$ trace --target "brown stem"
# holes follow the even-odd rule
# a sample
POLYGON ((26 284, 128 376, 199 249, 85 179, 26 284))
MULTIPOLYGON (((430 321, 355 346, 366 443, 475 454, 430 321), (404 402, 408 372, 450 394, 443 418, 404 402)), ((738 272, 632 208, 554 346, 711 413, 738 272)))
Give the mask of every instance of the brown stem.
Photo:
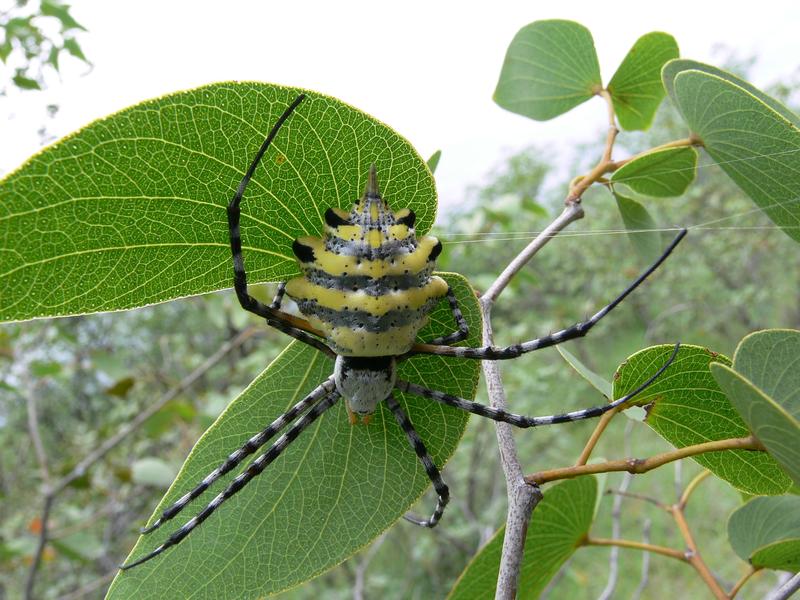
POLYGON ((689 561, 684 552, 670 548, 632 540, 596 538, 588 537, 583 541, 583 545, 610 546, 615 546, 652 552, 685 562, 689 561))
POLYGON ((669 511, 670 507, 664 504, 658 500, 645 495, 617 489, 609 489, 606 493, 630 498, 639 500, 650 503, 664 510, 669 511))
POLYGON ((560 468, 543 471, 526 476, 525 480, 531 484, 541 484, 553 481, 577 477, 583 475, 610 472, 626 471, 635 474, 641 474, 668 463, 707 452, 738 449, 743 450, 765 451, 764 445, 753 436, 741 438, 735 438, 709 442, 686 447, 657 455, 644 459, 627 459, 560 468))
POLYGON ((620 406, 608 411, 602 415, 598 421, 596 426, 581 453, 575 464, 577 466, 585 465, 588 461, 601 436, 614 416, 621 410, 628 406, 620 406))
POLYGON ((728 596, 720 586, 702 559, 688 525, 683 512, 683 508, 680 504, 674 506, 672 512, 673 517, 687 545, 688 549, 686 554, 688 562, 692 565, 709 588, 718 600, 729 600, 728 596))
POLYGON ((566 204, 569 204, 580 201, 581 196, 590 186, 601 178, 608 170, 608 166, 612 163, 611 158, 614 143, 619 130, 617 126, 612 100, 609 92, 603 89, 595 92, 606 102, 608 122, 608 129, 602 156, 600 160, 590 172, 583 177, 575 179, 572 183, 566 199, 566 204))
POLYGON ((761 570, 761 567, 755 567, 750 565, 748 570, 736 583, 728 594, 728 597, 733 600, 738 593, 747 581, 756 573, 761 570))
POLYGON ((678 505, 682 511, 684 510, 690 497, 702 481, 706 479, 711 473, 709 470, 704 470, 692 479, 681 496, 678 505))

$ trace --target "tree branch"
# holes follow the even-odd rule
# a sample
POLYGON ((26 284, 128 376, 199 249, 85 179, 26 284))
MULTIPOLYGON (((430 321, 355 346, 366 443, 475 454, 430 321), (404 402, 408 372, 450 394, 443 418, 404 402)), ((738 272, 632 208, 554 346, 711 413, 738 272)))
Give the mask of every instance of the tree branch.
POLYGON ((525 477, 526 482, 534 485, 591 474, 625 471, 635 474, 640 474, 677 460, 709 452, 738 449, 742 450, 765 451, 764 445, 753 436, 741 438, 734 438, 704 443, 690 446, 656 455, 645 459, 629 459, 610 461, 541 471, 525 477))

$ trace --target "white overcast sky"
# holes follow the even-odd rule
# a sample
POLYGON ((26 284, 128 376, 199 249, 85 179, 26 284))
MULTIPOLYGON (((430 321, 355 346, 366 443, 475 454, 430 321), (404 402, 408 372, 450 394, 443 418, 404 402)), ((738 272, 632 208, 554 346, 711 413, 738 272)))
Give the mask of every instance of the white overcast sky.
POLYGON ((558 18, 577 20, 592 30, 605 82, 636 39, 643 34, 657 29, 675 35, 683 56, 710 63, 719 58, 713 51, 720 43, 736 50, 741 57, 759 56, 752 81, 760 87, 796 73, 800 56, 800 2, 763 0, 757 3, 673 0, 669 2, 531 1, 458 2, 450 1, 359 2, 342 0, 285 2, 152 0, 123 1, 73 0, 73 15, 89 30, 79 39, 94 68, 83 77, 86 67, 74 64, 44 93, 14 93, 0 100, 0 173, 14 169, 37 148, 36 131, 44 120, 44 105, 54 102, 62 108, 49 130, 59 136, 141 100, 217 81, 254 80, 301 86, 335 96, 379 118, 408 138, 425 158, 439 148, 444 152, 437 175, 442 202, 456 204, 465 186, 480 182, 485 173, 512 151, 533 143, 546 144, 555 153, 602 130, 606 112, 597 98, 552 122, 540 123, 503 111, 490 100, 507 47, 519 27, 536 20, 558 18))

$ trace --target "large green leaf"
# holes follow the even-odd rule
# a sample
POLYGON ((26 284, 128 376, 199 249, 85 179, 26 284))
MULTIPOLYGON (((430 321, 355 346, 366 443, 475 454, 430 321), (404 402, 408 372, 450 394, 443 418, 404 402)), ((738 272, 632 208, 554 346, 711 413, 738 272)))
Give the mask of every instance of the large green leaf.
POLYGON ((588 29, 575 22, 563 20, 545 20, 534 22, 520 29, 509 46, 493 98, 502 108, 538 120, 547 120, 564 113, 591 98, 602 86, 598 61, 592 37, 588 29))
MULTIPOLYGON (((244 173, 278 116, 302 90, 261 83, 220 83, 147 101, 98 121, 42 151, 0 182, 0 321, 125 309, 230 287, 233 279, 225 209, 244 173)), ((323 211, 330 206, 349 208, 361 195, 370 163, 377 165, 382 192, 394 209, 409 207, 416 211, 419 232, 428 231, 436 210, 434 182, 423 161, 406 140, 377 120, 338 100, 313 92, 305 92, 308 96, 284 126, 247 190, 241 222, 245 261, 252 282, 281 280, 299 272, 290 246, 296 237, 321 231, 323 211)))
MULTIPOLYGON (((644 406, 648 413, 645 422, 666 440, 678 448, 718 440, 749 436, 749 430, 713 377, 709 367, 712 363, 731 364, 726 357, 699 346, 682 345, 677 357, 664 373, 636 397, 636 404, 644 406)), ((791 482, 774 458, 765 452, 738 450, 729 450, 696 455, 693 459, 736 488, 750 494, 781 494, 791 486, 791 482)), ((645 349, 631 356, 618 369, 614 382, 614 397, 618 398, 639 386, 665 363, 673 350, 672 345, 660 345, 645 349)))
POLYGON ((728 534, 731 545, 737 554, 754 566, 791 571, 800 570, 800 495, 786 495, 775 497, 759 497, 752 499, 733 513, 728 521, 728 534))
MULTIPOLYGON (((381 404, 370 426, 350 426, 342 401, 289 446, 282 456, 178 545, 157 558, 116 576, 108 598, 253 598, 283 590, 304 581, 343 561, 392 525, 429 486, 429 479, 391 413, 381 404)), ((171 488, 153 514, 159 514, 169 504, 193 487, 231 452, 330 375, 333 362, 306 346, 294 342, 229 406, 195 446, 171 488)), ((466 424, 466 413, 415 396, 399 396, 437 465, 442 466, 455 449, 466 424)), ((424 356, 401 362, 399 377, 470 399, 477 384, 479 362, 424 356)), ((187 508, 185 513, 139 541, 130 556, 139 557, 162 542, 170 532, 202 508, 233 477, 231 473, 187 508)), ((477 344, 480 330, 479 311, 474 293, 462 277, 450 274, 446 278, 455 291, 471 329, 469 343, 477 344)), ((422 340, 454 330, 453 319, 446 302, 441 302, 432 316, 432 323, 421 334, 422 340)))
MULTIPOLYGON (((545 490, 543 500, 535 509, 526 537, 524 562, 521 570, 517 599, 537 599, 542 591, 564 563, 576 550, 592 525, 598 493, 597 479, 591 475, 561 482, 545 490)), ((473 558, 461 575, 448 596, 448 600, 468 600, 494 597, 505 529, 501 528, 473 558)))
POLYGON ((697 151, 691 147, 678 147, 651 151, 641 155, 626 163, 612 174, 611 179, 613 183, 623 183, 640 194, 657 197, 673 197, 682 195, 695 177, 698 157, 697 151))
POLYGON ((659 105, 664 98, 665 92, 661 79, 661 69, 666 62, 679 56, 678 44, 671 35, 661 32, 651 32, 640 37, 623 60, 608 85, 608 90, 611 95, 615 112, 622 128, 628 130, 643 130, 649 127, 659 105))
MULTIPOLYGON (((701 138, 707 152, 722 168, 787 235, 800 242, 800 174, 797 158, 800 147, 800 128, 796 119, 787 118, 785 111, 776 110, 774 103, 765 101, 763 93, 754 93, 751 88, 738 85, 732 79, 703 70, 691 69, 677 72, 666 85, 692 131, 701 138)), ((673 68, 665 69, 665 75, 673 75, 673 68)))
POLYGON ((800 116, 794 113, 782 103, 776 99, 766 94, 748 82, 727 71, 711 65, 688 59, 676 59, 668 62, 662 70, 662 81, 669 95, 674 98, 674 91, 673 84, 675 76, 682 71, 693 70, 704 72, 724 79, 745 90, 763 102, 798 127, 800 127, 800 116))

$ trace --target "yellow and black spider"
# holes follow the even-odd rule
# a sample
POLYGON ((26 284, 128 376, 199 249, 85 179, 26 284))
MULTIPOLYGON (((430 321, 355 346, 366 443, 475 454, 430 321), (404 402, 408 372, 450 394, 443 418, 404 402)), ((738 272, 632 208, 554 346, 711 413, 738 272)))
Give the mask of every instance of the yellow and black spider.
POLYGON ((334 373, 300 401, 235 451, 191 490, 167 508, 144 533, 150 533, 180 513, 182 509, 296 419, 289 429, 208 504, 150 553, 120 568, 128 569, 148 561, 179 542, 277 458, 284 449, 324 412, 344 398, 351 423, 367 423, 381 401, 387 404, 421 462, 439 497, 435 510, 428 520, 406 515, 407 520, 428 528, 437 525, 449 500, 449 490, 414 427, 393 396, 395 389, 522 428, 594 418, 628 401, 655 380, 674 359, 678 346, 665 364, 634 392, 605 405, 558 415, 531 417, 509 413, 396 378, 396 364, 416 354, 432 354, 471 359, 507 359, 583 336, 653 272, 665 260, 687 232, 682 230, 658 260, 611 302, 587 320, 544 337, 506 347, 464 347, 452 345, 468 337, 467 324, 447 283, 432 273, 443 245, 433 236, 415 237, 415 213, 407 208, 393 213, 380 194, 374 164, 370 169, 364 194, 349 212, 330 207, 325 214, 324 238, 304 237, 294 240, 293 249, 303 274, 280 285, 274 301, 269 307, 248 294, 239 225, 241 200, 254 171, 284 122, 305 97, 301 94, 280 116, 250 165, 227 209, 234 271, 234 289, 243 308, 264 318, 268 324, 336 359, 334 373), (416 337, 435 305, 446 297, 458 330, 425 343, 416 343, 416 337), (305 320, 279 310, 284 293, 294 300, 305 320))

